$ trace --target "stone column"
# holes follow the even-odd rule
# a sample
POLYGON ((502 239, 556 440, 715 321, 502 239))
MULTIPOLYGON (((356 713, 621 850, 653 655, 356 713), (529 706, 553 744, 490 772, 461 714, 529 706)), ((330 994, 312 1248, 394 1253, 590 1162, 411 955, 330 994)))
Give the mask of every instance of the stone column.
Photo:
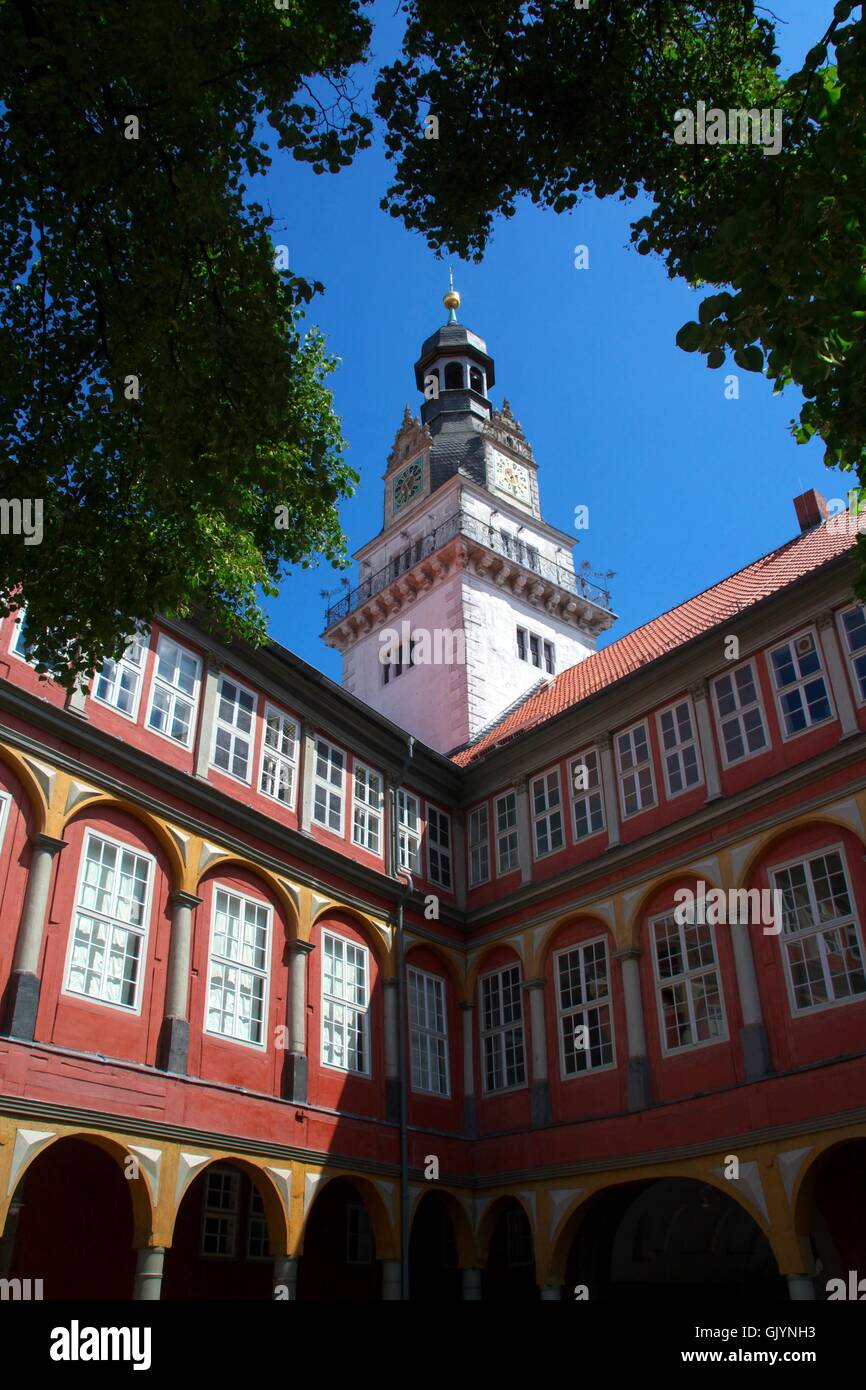
POLYGON ((692 685, 689 690, 694 703, 697 727, 697 734, 703 768, 708 802, 721 796, 721 790, 718 761, 716 753, 709 707, 707 682, 703 680, 692 685))
POLYGON ((524 982, 529 998, 531 1053, 530 1104, 531 1123, 534 1128, 543 1128, 551 1124, 551 1105, 548 1075, 544 1003, 544 992, 545 982, 542 977, 524 982))
POLYGON ((203 900, 182 890, 172 896, 172 920, 162 1039, 162 1053, 165 1071, 184 1076, 187 1071, 190 1027, 188 1013, 193 911, 203 900))
POLYGON ((786 1275, 790 1301, 816 1301, 814 1277, 808 1274, 801 1273, 786 1275))
POLYGON ((65 841, 39 832, 31 840, 31 858, 25 899, 11 975, 9 994, 8 1033, 12 1037, 27 1041, 34 1040, 41 982, 39 969, 54 857, 67 846, 65 841))
POLYGON ((217 703, 220 673, 217 663, 211 656, 206 656, 202 698, 195 744, 194 771, 196 778, 207 780, 210 762, 217 703))
POLYGON ((138 1250, 133 1297, 133 1301, 160 1301, 165 1253, 165 1247, 143 1247, 138 1250))
POLYGON ((398 980, 394 977, 383 979, 384 995, 385 1087, 386 1121, 398 1124, 400 1116, 399 1041, 398 996, 398 980))
POLYGON ((620 830, 617 788, 610 737, 604 735, 598 742, 601 766, 600 770, 609 849, 620 843, 620 830))
POLYGON ((400 1301, 402 1297, 401 1270, 401 1264, 399 1260, 382 1260, 382 1301, 400 1301))
POLYGON ((306 1044, 306 959, 313 949, 312 943, 296 940, 290 944, 290 964, 287 1021, 288 1043, 285 1073, 285 1097, 296 1104, 306 1104, 308 1097, 308 1062, 306 1044))
POLYGON ((300 832, 309 836, 311 832, 314 800, 313 786, 316 752, 316 731, 304 721, 302 738, 303 749, 302 786, 300 812, 300 832))
POLYGON ((462 1301, 480 1301, 482 1296, 482 1270, 474 1268, 465 1268, 461 1271, 462 1277, 462 1301))
POLYGON ((842 737, 846 737, 858 732, 859 728, 833 614, 828 611, 821 614, 818 619, 819 637, 824 659, 824 663, 841 726, 842 737))
POLYGON ((523 777, 515 781, 517 820, 518 848, 522 883, 531 882, 533 861, 532 852, 528 784, 527 778, 523 777))
POLYGON ((466 893, 467 871, 465 851, 464 813, 461 809, 456 811, 451 820, 452 833, 451 840, 452 879, 456 908, 461 911, 465 911, 466 905, 466 893))
POLYGON ((279 1301, 296 1301, 299 1257, 281 1256, 274 1259, 274 1276, 273 1299, 279 1301))
POLYGON ((639 963, 641 952, 635 948, 616 953, 614 958, 619 961, 621 966, 626 1015, 629 1058, 627 1076, 627 1107, 630 1112, 645 1108, 652 1104, 651 1076, 647 1054, 641 992, 639 963))
POLYGON ((746 923, 731 923, 730 930, 739 998, 743 1021, 740 1033, 746 1076, 749 1081, 756 1080, 771 1073, 771 1067, 767 1034, 763 1019, 749 928, 746 923))
POLYGON ((560 1285, 544 1285, 540 1287, 540 1297, 542 1301, 561 1301, 562 1295, 562 1289, 560 1285))
POLYGON ((467 1137, 474 1137, 476 1132, 476 1102, 475 1095, 473 1005, 472 1001, 461 1001, 460 1007, 463 1015, 463 1081, 464 1103, 464 1127, 467 1137))

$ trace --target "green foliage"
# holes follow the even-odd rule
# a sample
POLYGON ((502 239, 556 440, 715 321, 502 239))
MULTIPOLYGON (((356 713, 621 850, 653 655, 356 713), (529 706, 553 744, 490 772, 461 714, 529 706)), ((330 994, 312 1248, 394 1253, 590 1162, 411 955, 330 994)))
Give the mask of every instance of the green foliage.
POLYGON ((766 373, 776 392, 795 382, 807 398, 792 431, 799 443, 820 436, 827 464, 855 470, 866 483, 866 40, 861 4, 839 3, 831 26, 807 55, 802 70, 781 81, 769 9, 762 12, 749 0, 594 0, 588 11, 576 10, 569 0, 493 0, 477 9, 459 0, 406 0, 408 22, 402 57, 383 73, 376 95, 397 175, 383 203, 434 246, 479 260, 492 230, 495 213, 512 216, 519 196, 563 212, 585 195, 632 197, 642 187, 653 210, 632 225, 637 251, 661 255, 669 272, 695 286, 729 287, 702 300, 698 321, 684 325, 676 337, 681 349, 704 353, 709 367, 720 368, 729 356, 744 370, 766 373), (676 144, 672 137, 678 108, 695 110, 698 99, 715 108, 776 109, 783 111, 782 152, 768 155, 757 145, 676 144), (434 143, 417 140, 418 121, 429 109, 439 117, 441 137, 434 143))
POLYGON ((44 499, 44 542, 30 547, 12 536, 0 540, 0 611, 25 597, 42 667, 62 665, 65 682, 120 650, 136 619, 202 610, 228 633, 261 641, 266 628, 256 589, 272 595, 286 567, 316 554, 343 564, 344 545, 335 505, 355 484, 326 380, 334 365, 317 333, 303 330, 304 309, 322 286, 275 267, 273 219, 246 195, 245 180, 269 168, 262 122, 268 122, 279 145, 318 171, 338 171, 369 141, 370 122, 353 109, 349 69, 365 55, 370 30, 359 0, 293 0, 282 10, 268 0, 150 0, 145 4, 45 4, 9 0, 0 7, 0 254, 7 273, 0 291, 0 496, 44 499), (276 508, 287 507, 288 527, 275 526, 276 508))

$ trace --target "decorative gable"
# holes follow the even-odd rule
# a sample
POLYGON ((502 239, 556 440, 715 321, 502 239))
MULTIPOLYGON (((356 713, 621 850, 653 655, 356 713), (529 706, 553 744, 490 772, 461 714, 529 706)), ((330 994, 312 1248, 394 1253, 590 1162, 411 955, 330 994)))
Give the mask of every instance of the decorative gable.
POLYGON ((412 416, 408 403, 404 411, 404 416, 395 438, 387 463, 387 470, 389 474, 403 463, 432 444, 432 437, 426 425, 422 425, 419 418, 412 416))

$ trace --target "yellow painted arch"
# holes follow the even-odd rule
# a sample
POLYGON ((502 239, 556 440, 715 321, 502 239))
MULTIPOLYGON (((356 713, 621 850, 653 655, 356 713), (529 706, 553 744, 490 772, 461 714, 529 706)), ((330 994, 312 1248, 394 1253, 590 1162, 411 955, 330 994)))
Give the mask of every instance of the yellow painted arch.
POLYGON ((184 889, 185 868, 178 844, 160 819, 131 801, 105 793, 98 793, 75 806, 63 820, 63 832, 76 821, 93 813, 94 809, 102 807, 127 814, 146 828, 158 842, 167 859, 171 889, 173 893, 184 889))

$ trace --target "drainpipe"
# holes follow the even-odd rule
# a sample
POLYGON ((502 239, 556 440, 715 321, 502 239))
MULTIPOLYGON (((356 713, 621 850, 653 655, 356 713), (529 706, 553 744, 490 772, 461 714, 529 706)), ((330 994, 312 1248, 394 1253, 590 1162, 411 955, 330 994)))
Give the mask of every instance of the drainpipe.
POLYGON ((414 737, 409 735, 406 755, 395 785, 391 789, 392 866, 395 875, 404 876, 406 881, 397 905, 396 931, 398 1038, 399 1126, 400 1150, 400 1224, 401 1246, 401 1300, 409 1300, 409 1212, 407 1094, 405 1064, 406 1042, 403 915, 405 898, 415 890, 411 874, 399 868, 399 845, 397 804, 398 792, 414 753, 414 737))

